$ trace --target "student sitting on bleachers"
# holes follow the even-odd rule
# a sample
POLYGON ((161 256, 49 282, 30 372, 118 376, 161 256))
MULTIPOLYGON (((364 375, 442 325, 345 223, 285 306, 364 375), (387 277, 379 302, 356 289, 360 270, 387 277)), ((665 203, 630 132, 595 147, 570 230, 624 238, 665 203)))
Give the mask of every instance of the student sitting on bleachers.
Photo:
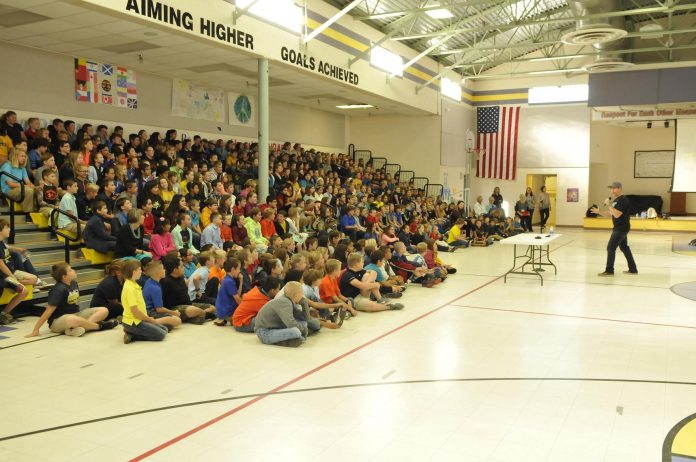
POLYGON ((78 302, 80 295, 75 272, 68 263, 58 263, 52 266, 51 273, 57 284, 50 290, 45 310, 36 323, 32 332, 24 337, 34 337, 40 335, 40 330, 44 323, 48 321, 51 332, 76 337, 82 336, 86 331, 107 330, 117 327, 118 323, 115 319, 105 320, 110 312, 104 307, 93 307, 80 310, 78 302))
POLYGON ((86 248, 95 250, 105 254, 115 249, 117 238, 111 235, 107 230, 106 225, 109 219, 108 209, 105 203, 101 201, 95 201, 92 206, 94 213, 87 223, 84 230, 83 237, 86 248))

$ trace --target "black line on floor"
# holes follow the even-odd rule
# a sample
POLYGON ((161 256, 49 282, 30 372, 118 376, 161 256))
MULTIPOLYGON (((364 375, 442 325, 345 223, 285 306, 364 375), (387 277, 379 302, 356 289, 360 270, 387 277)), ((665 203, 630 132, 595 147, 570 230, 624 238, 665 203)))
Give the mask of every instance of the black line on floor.
POLYGON ((379 382, 336 385, 288 390, 283 390, 272 393, 262 393, 242 395, 230 397, 191 402, 136 411, 61 425, 17 434, 0 437, 0 442, 49 432, 133 416, 202 405, 267 396, 283 395, 333 390, 359 388, 401 385, 445 383, 492 382, 526 382, 533 381, 556 382, 591 382, 624 383, 696 386, 696 382, 651 380, 598 378, 560 378, 538 377, 511 377, 505 378, 491 377, 483 378, 465 378, 408 380, 389 382, 379 382))
POLYGON ((58 337, 62 334, 56 334, 54 335, 46 336, 35 340, 27 341, 3 347, 0 347, 0 350, 2 350, 25 345, 30 344, 41 341, 51 339, 57 337, 58 337))
POLYGON ((136 378, 143 375, 145 373, 139 373, 137 374, 136 374, 127 378, 130 379, 128 380, 136 378))

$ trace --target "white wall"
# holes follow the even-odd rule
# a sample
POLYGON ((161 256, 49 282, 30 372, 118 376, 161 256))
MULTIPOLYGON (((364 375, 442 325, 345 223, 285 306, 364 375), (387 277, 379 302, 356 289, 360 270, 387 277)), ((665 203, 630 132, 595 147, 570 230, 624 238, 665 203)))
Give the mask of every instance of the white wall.
MULTIPOLYGON (((671 178, 634 178, 634 161, 635 151, 642 150, 674 150, 675 132, 673 125, 666 129, 659 123, 649 129, 643 126, 627 127, 598 122, 591 122, 591 165, 590 182, 591 186, 590 203, 600 204, 607 196, 607 185, 614 181, 622 181, 625 194, 652 195, 660 195, 663 199, 663 211, 670 211, 670 196, 668 192, 671 182, 671 178)), ((696 193, 689 193, 687 197, 687 213, 696 213, 696 193)))
POLYGON ((416 176, 428 177, 431 182, 439 182, 440 176, 441 122, 439 116, 393 116, 349 117, 349 135, 348 142, 354 144, 357 149, 370 149, 374 157, 387 157, 391 163, 399 163, 404 170, 412 170, 416 172, 416 176))
MULTIPOLYGON (((16 63, 15 71, 0 73, 0 88, 4 89, 1 103, 4 110, 11 109, 21 114, 46 114, 48 119, 54 116, 73 119, 78 122, 103 123, 109 126, 120 125, 125 127, 147 128, 151 131, 174 128, 191 136, 198 134, 228 139, 252 140, 258 138, 257 128, 233 126, 212 121, 185 118, 171 115, 172 80, 143 73, 137 73, 138 109, 134 110, 76 101, 74 94, 74 66, 72 57, 0 43, 0 54, 5 62, 16 63)), ((279 102, 271 101, 270 110, 270 139, 274 142, 292 141, 319 148, 332 148, 331 151, 343 151, 346 145, 345 130, 345 116, 279 102)))
POLYGON ((517 175, 514 181, 495 180, 472 177, 471 199, 472 203, 478 195, 482 195, 485 203, 495 187, 499 185, 502 194, 508 204, 508 213, 514 210, 514 205, 519 195, 525 192, 527 174, 557 175, 557 187, 556 224, 563 226, 581 226, 588 204, 590 116, 589 108, 577 105, 564 106, 522 107, 520 113, 519 136, 518 140, 517 175), (566 192, 567 188, 579 188, 579 203, 566 203, 566 192))
POLYGON ((470 106, 452 101, 446 98, 441 98, 441 132, 441 165, 448 166, 467 167, 466 144, 466 129, 471 130, 475 137, 476 127, 476 109, 470 106))

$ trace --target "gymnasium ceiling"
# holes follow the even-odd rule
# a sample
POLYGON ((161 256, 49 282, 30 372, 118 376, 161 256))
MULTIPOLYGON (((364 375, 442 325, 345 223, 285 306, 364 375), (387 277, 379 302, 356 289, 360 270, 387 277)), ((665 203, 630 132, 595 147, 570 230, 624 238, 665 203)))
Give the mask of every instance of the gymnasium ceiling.
MULTIPOLYGON (((389 40, 401 42, 416 50, 424 52, 447 68, 467 78, 478 79, 517 75, 569 74, 585 72, 583 67, 599 59, 626 62, 625 66, 635 65, 658 65, 696 60, 696 1, 692 0, 363 0, 349 12, 352 17, 369 24, 389 36, 389 40), (560 40, 563 35, 576 29, 578 5, 590 13, 595 23, 614 23, 617 19, 628 33, 623 40, 615 42, 610 52, 590 46, 567 45, 560 40), (427 13, 447 9, 453 17, 436 20, 427 13)), ((339 9, 351 4, 352 0, 324 0, 339 9)))

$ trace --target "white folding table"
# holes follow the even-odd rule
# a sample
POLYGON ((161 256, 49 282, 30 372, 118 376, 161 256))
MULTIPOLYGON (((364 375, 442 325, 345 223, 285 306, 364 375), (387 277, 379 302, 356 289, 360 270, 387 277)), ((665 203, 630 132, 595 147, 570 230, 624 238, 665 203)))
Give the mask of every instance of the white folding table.
POLYGON ((513 267, 503 276, 506 283, 507 275, 512 274, 534 275, 539 277, 543 287, 543 277, 541 272, 545 271, 543 266, 552 266, 556 275, 557 269, 554 263, 549 259, 549 247, 551 242, 563 235, 559 234, 544 234, 524 233, 504 239, 497 243, 507 245, 512 245, 514 248, 513 267), (527 246, 526 253, 518 255, 518 246, 527 246), (517 260, 522 258, 526 260, 521 267, 517 266, 517 260), (531 271, 525 271, 526 266, 531 266, 531 271), (519 271, 515 269, 520 267, 519 271))

